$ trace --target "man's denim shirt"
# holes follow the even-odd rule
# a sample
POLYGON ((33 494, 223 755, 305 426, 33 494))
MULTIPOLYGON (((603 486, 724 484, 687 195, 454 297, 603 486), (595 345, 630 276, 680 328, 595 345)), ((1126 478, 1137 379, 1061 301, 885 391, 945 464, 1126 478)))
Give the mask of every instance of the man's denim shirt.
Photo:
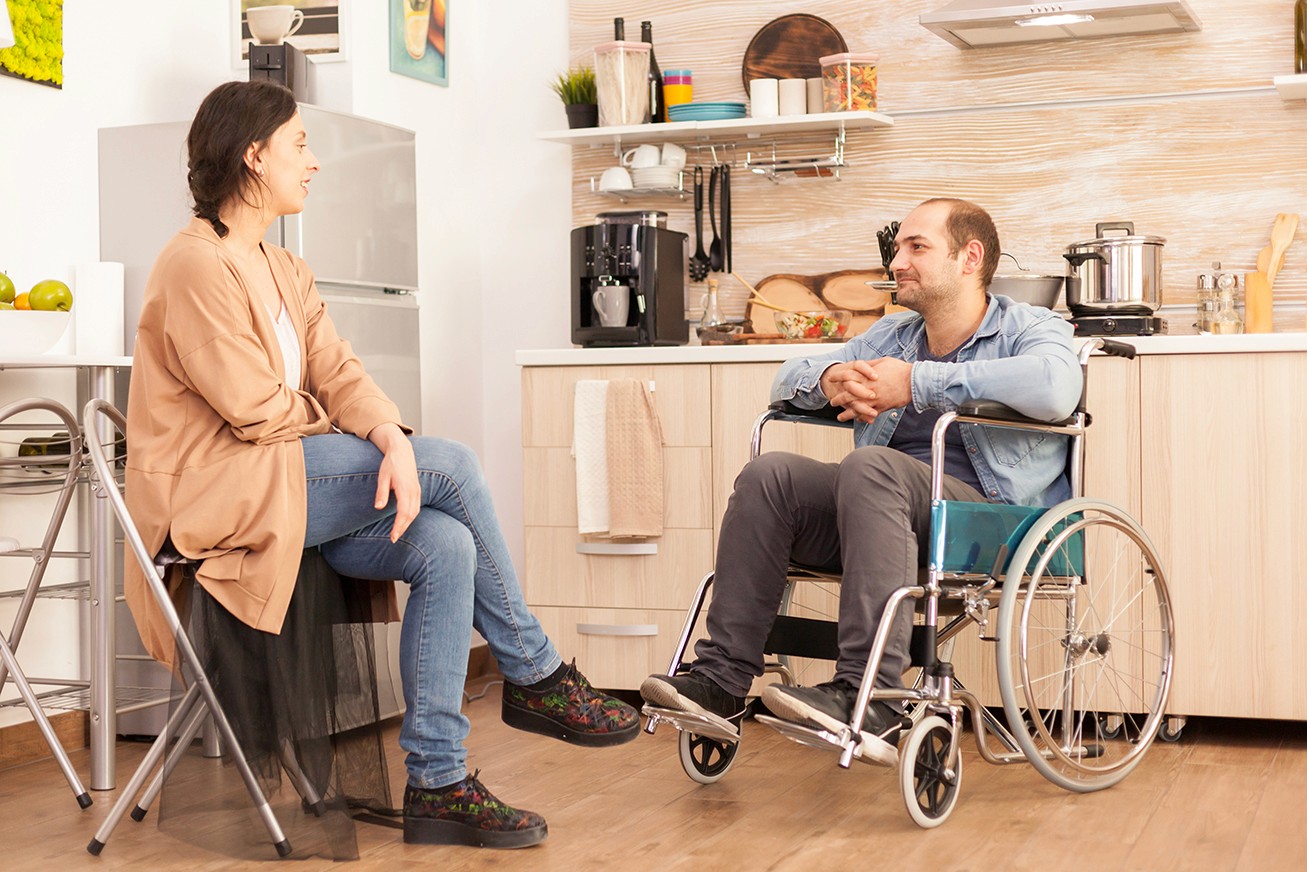
MULTIPOLYGON (((1047 309, 1020 304, 1003 295, 990 295, 987 311, 976 333, 960 348, 955 363, 916 360, 924 333, 924 321, 916 312, 890 314, 831 354, 785 362, 772 386, 772 400, 787 400, 802 408, 817 409, 829 403, 819 383, 825 370, 836 363, 890 357, 912 362, 911 393, 915 410, 954 411, 967 400, 990 400, 1004 403, 1027 417, 1050 422, 1072 415, 1081 397, 1083 374, 1072 345, 1072 326, 1047 309)), ((1067 437, 977 425, 956 425, 987 498, 1012 504, 1050 506, 1072 496, 1066 475, 1067 437)), ((870 424, 856 423, 855 444, 859 447, 887 444, 902 417, 900 409, 883 412, 870 424)))

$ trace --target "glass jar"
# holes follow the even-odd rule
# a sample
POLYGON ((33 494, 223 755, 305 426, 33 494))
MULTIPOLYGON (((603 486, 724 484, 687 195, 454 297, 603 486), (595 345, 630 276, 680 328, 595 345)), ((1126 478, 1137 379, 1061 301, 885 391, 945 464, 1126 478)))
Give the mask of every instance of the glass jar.
POLYGON ((595 47, 595 74, 600 127, 642 124, 649 112, 650 96, 648 78, 651 46, 645 42, 616 41, 595 47))

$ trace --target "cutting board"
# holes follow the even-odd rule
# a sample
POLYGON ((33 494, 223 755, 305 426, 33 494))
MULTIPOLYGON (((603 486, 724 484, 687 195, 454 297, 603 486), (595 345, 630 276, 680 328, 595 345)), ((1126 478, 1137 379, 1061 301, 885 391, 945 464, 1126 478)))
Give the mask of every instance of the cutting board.
POLYGON ((815 78, 821 76, 820 57, 845 52, 849 49, 842 36, 835 27, 823 19, 811 14, 799 13, 781 16, 766 24, 753 37, 744 55, 742 73, 745 93, 749 94, 749 81, 756 78, 815 78))
MULTIPOLYGON (((848 333, 849 337, 862 333, 884 315, 906 309, 890 304, 888 292, 872 289, 865 282, 884 279, 884 270, 845 270, 815 275, 777 274, 765 278, 755 284, 759 293, 776 306, 799 311, 848 309, 853 315, 848 333)), ((751 322, 756 333, 769 333, 775 330, 773 311, 751 303, 746 307, 745 316, 751 322)))

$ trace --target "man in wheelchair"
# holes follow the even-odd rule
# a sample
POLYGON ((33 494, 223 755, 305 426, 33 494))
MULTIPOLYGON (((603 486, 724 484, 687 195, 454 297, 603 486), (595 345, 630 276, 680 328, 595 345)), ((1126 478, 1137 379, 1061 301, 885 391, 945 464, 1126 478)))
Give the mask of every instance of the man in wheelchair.
MULTIPOLYGON (((838 621, 838 656, 833 681, 811 687, 768 685, 761 699, 775 717, 835 733, 847 727, 884 607, 896 588, 915 583, 918 567, 925 565, 930 525, 931 430, 939 415, 973 399, 999 401, 1027 417, 1049 422, 1063 420, 1077 408, 1083 379, 1068 323, 1050 311, 987 293, 1001 250, 991 215, 972 202, 931 198, 914 209, 900 225, 891 269, 898 284, 898 302, 913 311, 886 316, 834 353, 789 361, 778 371, 771 397, 809 410, 838 406, 841 421, 855 421, 855 450, 835 465, 784 452, 763 453, 741 471, 723 518, 705 639, 696 644, 696 659, 685 674, 649 676, 640 689, 645 700, 655 706, 694 713, 735 731, 752 681, 763 673, 764 645, 780 605, 790 563, 842 573, 838 621)), ((1066 436, 963 424, 947 431, 944 490, 945 500, 1051 506, 1072 496, 1066 476, 1066 436)), ((866 758, 894 766, 901 714, 891 702, 872 700, 861 723, 866 758)), ((876 687, 899 688, 909 659, 912 610, 900 610, 876 677, 876 687)))

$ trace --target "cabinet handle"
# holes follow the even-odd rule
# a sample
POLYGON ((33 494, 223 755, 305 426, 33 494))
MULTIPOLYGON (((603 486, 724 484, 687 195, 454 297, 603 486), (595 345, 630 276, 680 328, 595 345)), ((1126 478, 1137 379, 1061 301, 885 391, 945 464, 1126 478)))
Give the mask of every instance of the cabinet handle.
POLYGON ((651 624, 607 624, 577 623, 577 633, 588 635, 620 636, 627 637, 654 636, 658 635, 658 626, 651 624))
POLYGON ((622 543, 600 542, 578 542, 575 547, 576 553, 590 555, 630 556, 639 555, 652 555, 657 554, 657 543, 622 543))

